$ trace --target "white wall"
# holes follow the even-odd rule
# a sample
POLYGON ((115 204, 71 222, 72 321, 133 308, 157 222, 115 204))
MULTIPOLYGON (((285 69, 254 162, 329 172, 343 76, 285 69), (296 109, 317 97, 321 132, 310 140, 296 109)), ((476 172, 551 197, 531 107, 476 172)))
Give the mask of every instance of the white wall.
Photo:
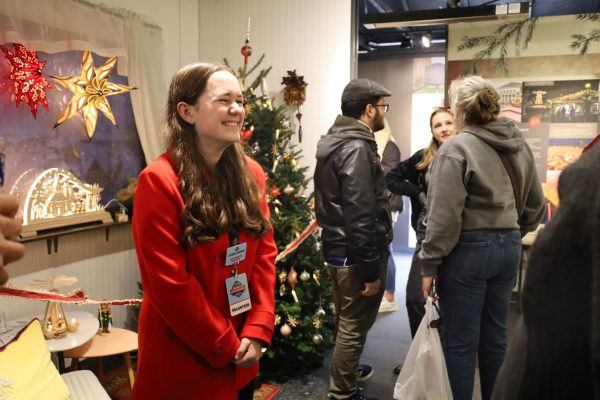
POLYGON ((103 3, 111 7, 124 8, 146 15, 155 21, 162 29, 164 45, 165 87, 169 82, 171 77, 180 67, 196 61, 221 62, 226 57, 235 69, 243 63, 240 51, 245 39, 248 17, 251 17, 251 45, 255 53, 250 59, 250 66, 263 54, 267 55, 262 65, 273 68, 267 80, 270 93, 281 102, 281 78, 286 75, 286 71, 295 69, 299 75, 303 75, 307 83, 306 100, 302 108, 303 141, 301 145, 304 157, 300 162, 311 169, 307 172, 312 175, 315 163, 314 155, 319 137, 324 134, 340 111, 340 96, 344 86, 350 80, 351 10, 351 0, 341 0, 176 0, 91 0, 96 3, 103 3))
POLYGON ((286 71, 296 69, 298 75, 302 75, 307 83, 306 100, 302 108, 303 140, 301 144, 304 158, 300 160, 301 164, 309 167, 311 176, 314 169, 316 144, 320 136, 326 133, 340 110, 340 98, 342 90, 350 78, 351 8, 351 0, 199 0, 199 54, 202 61, 222 62, 225 57, 235 69, 244 63, 240 51, 244 43, 248 20, 251 16, 250 43, 254 52, 249 64, 253 65, 261 55, 265 53, 264 67, 273 66, 267 80, 270 95, 280 94, 283 88, 281 78, 286 75, 286 71))
POLYGON ((127 9, 149 17, 162 28, 162 34, 164 46, 164 76, 165 88, 169 84, 171 76, 181 67, 198 60, 198 0, 87 0, 98 4, 102 3, 110 7, 127 9))

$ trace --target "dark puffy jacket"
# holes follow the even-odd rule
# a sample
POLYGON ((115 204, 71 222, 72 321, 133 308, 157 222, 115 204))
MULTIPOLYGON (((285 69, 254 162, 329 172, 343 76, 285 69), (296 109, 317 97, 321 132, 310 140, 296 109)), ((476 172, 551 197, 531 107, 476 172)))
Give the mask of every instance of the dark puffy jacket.
POLYGON ((349 257, 353 263, 359 265, 365 282, 373 282, 378 278, 377 269, 380 251, 388 246, 391 241, 392 236, 389 200, 385 193, 384 175, 377 154, 376 142, 370 130, 356 119, 340 115, 326 135, 322 136, 317 147, 317 163, 314 176, 315 190, 315 205, 317 220, 322 229, 323 250, 326 256, 349 257))
POLYGON ((416 165, 423 160, 424 148, 414 154, 409 158, 399 163, 387 173, 385 177, 388 189, 394 194, 406 196, 410 198, 412 211, 411 218, 411 225, 416 232, 417 230, 418 221, 423 205, 418 197, 421 192, 427 193, 423 176, 425 171, 417 170, 416 165))

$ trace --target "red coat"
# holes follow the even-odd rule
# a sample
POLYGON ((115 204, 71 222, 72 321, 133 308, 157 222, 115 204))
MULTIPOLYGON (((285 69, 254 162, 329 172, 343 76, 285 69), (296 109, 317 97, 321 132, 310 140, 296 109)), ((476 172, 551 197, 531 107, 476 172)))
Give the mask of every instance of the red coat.
MULTIPOLYGON (((239 235, 240 243, 247 243, 246 259, 238 267, 238 272, 247 274, 252 306, 250 311, 231 317, 225 287, 225 279, 231 276, 232 268, 224 266, 224 255, 230 244, 227 234, 222 235, 215 241, 186 249, 179 243, 182 233, 180 218, 184 204, 178 189, 179 180, 174 167, 165 153, 141 172, 136 190, 133 223, 133 236, 142 278, 144 300, 139 319, 139 359, 132 400, 197 399, 237 399, 237 391, 254 379, 259 365, 246 369, 236 367, 232 362, 242 337, 254 338, 270 344, 274 326, 274 298, 275 276, 274 259, 277 253, 272 229, 262 237, 257 239, 242 231, 239 235)), ((265 195, 265 177, 261 167, 248 157, 246 163, 257 183, 262 194, 260 206, 268 220, 269 211, 265 195)))

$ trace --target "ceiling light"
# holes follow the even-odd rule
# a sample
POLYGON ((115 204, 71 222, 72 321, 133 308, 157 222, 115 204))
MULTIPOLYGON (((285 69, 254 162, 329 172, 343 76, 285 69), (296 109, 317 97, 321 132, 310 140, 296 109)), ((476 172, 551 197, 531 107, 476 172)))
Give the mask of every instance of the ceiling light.
POLYGON ((423 35, 421 39, 422 45, 427 48, 429 48, 431 45, 431 34, 429 33, 427 33, 423 35))
POLYGON ((516 2, 497 5, 486 5, 470 7, 462 7, 427 10, 419 10, 407 12, 400 12, 366 15, 363 24, 366 29, 374 29, 438 25, 459 22, 513 18, 517 17, 522 18, 528 16, 529 8, 529 2, 516 2))
POLYGON ((432 39, 431 42, 431 44, 437 44, 446 43, 446 39, 432 39))

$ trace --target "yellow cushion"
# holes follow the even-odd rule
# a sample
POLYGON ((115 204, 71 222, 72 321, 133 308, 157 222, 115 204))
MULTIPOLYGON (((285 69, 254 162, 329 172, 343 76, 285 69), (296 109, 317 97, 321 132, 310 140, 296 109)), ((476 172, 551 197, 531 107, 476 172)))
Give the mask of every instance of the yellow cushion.
POLYGON ((38 320, 34 319, 26 326, 8 343, 0 348, 0 399, 14 400, 29 399, 64 400, 69 399, 69 390, 51 361, 49 352, 38 320))

